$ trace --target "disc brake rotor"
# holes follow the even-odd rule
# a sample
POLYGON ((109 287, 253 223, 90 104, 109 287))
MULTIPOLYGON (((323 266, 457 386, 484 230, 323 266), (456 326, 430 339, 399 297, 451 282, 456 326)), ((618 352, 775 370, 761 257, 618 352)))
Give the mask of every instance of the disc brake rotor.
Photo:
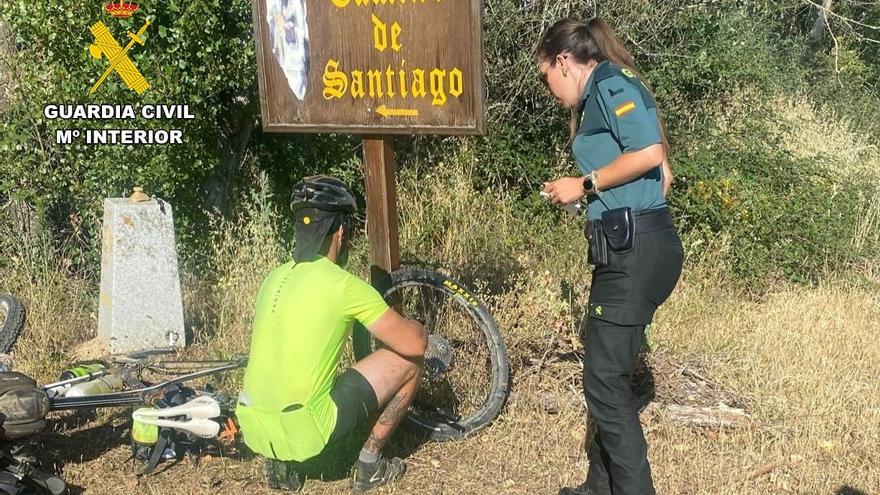
POLYGON ((425 355, 425 375, 429 380, 436 381, 441 380, 444 376, 453 366, 453 358, 452 349, 447 340, 435 334, 428 335, 428 343, 425 355))

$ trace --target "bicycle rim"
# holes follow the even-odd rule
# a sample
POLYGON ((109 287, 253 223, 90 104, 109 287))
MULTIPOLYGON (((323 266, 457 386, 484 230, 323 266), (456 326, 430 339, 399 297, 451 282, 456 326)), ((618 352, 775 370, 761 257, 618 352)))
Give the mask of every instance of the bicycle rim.
POLYGON ((488 425, 499 413, 507 396, 509 368, 505 347, 494 320, 483 305, 459 284, 440 273, 418 269, 405 269, 392 273, 392 286, 384 292, 385 299, 405 316, 420 321, 429 335, 429 346, 420 389, 406 418, 406 425, 425 431, 435 440, 448 440, 466 436, 488 425))

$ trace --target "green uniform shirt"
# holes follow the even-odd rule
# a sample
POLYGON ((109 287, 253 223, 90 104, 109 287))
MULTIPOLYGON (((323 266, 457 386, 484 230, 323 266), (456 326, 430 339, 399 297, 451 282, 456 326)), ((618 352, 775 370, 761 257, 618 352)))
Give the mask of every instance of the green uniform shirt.
MULTIPOLYGON (((607 165, 623 153, 637 151, 661 142, 656 107, 653 97, 641 81, 629 71, 607 61, 603 61, 596 66, 585 87, 581 124, 572 143, 572 152, 579 167, 585 175, 607 165)), ((656 167, 633 181, 602 191, 601 200, 595 195, 588 196, 588 219, 593 220, 599 219, 603 211, 629 205, 635 212, 667 206, 662 191, 662 166, 658 163, 656 167)))
POLYGON ((336 424, 337 409, 329 394, 333 386, 342 350, 355 320, 368 327, 389 308, 378 292, 371 286, 323 257, 314 261, 299 263, 289 262, 274 270, 263 282, 256 300, 249 361, 244 378, 244 389, 240 397, 236 412, 246 444, 255 452, 274 459, 303 461, 316 455, 323 449, 336 424))

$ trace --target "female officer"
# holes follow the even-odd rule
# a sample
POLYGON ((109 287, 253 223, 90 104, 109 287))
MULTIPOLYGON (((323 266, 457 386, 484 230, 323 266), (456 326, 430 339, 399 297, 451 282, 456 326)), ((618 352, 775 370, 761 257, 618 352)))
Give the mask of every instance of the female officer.
POLYGON ((631 389, 632 376, 644 337, 645 326, 651 322, 655 310, 672 292, 680 276, 683 259, 682 246, 664 198, 671 176, 665 160, 666 143, 653 97, 634 70, 633 58, 604 22, 597 18, 588 22, 567 18, 556 22, 544 33, 538 45, 537 58, 542 80, 561 105, 572 110, 570 146, 583 176, 561 178, 545 184, 544 191, 553 203, 570 204, 586 195, 591 262, 594 266, 586 325, 582 337, 586 355, 583 376, 584 389, 590 415, 597 428, 588 452, 589 468, 586 481, 578 488, 563 488, 559 495, 655 495, 647 455, 647 446, 638 418, 638 405, 631 389))

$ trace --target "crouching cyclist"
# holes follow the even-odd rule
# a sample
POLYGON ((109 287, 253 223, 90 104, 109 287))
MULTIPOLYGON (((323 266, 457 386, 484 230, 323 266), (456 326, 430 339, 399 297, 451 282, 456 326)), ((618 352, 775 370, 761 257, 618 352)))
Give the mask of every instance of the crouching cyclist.
POLYGON ((357 203, 349 188, 336 178, 322 176, 305 178, 294 187, 292 202, 296 225, 293 260, 273 270, 263 282, 256 299, 249 360, 236 412, 246 445, 267 458, 267 479, 271 488, 299 491, 303 483, 297 472, 297 463, 319 455, 326 447, 351 435, 357 425, 376 420, 353 468, 352 487, 358 494, 401 477, 406 467, 400 458, 382 458, 380 451, 408 409, 419 383, 427 341, 423 326, 396 313, 372 286, 344 270, 350 242, 351 218, 357 209, 357 203), (336 377, 342 350, 356 319, 384 346, 353 365, 353 367, 336 377))

